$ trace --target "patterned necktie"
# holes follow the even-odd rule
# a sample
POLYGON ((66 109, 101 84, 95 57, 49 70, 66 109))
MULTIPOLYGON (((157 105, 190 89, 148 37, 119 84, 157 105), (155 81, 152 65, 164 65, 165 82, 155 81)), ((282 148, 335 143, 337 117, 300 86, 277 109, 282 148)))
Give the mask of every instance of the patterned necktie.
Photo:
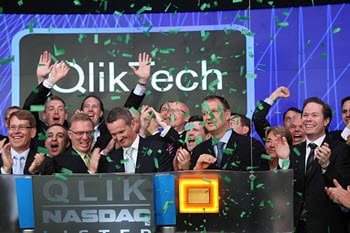
POLYGON ((308 175, 312 169, 312 167, 315 165, 314 160, 315 162, 314 156, 316 147, 317 149, 317 144, 313 143, 309 143, 308 146, 309 147, 311 148, 310 151, 307 161, 306 169, 306 173, 304 174, 308 175))
POLYGON ((125 150, 126 160, 124 164, 126 174, 127 173, 135 173, 135 162, 132 156, 133 148, 126 148, 125 150))
POLYGON ((11 173, 16 174, 23 175, 25 163, 25 158, 24 156, 16 155, 13 158, 14 163, 13 166, 13 172, 11 173))
POLYGON ((86 153, 82 153, 82 157, 86 166, 88 167, 86 168, 89 168, 90 160, 90 155, 86 153))
POLYGON ((220 168, 220 166, 222 161, 223 155, 223 147, 225 144, 226 143, 220 141, 216 144, 217 148, 217 163, 220 168))

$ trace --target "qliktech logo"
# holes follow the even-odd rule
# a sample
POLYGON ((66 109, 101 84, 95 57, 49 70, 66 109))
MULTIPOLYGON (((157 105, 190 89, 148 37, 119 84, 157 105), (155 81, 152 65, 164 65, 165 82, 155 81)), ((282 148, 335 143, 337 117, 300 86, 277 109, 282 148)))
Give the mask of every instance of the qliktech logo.
POLYGON ((233 110, 245 113, 247 106, 247 57, 252 55, 247 50, 246 36, 241 31, 231 30, 223 30, 211 31, 201 28, 195 31, 133 33, 90 33, 84 34, 83 31, 75 33, 38 34, 27 34, 20 39, 19 54, 20 101, 21 105, 37 83, 35 74, 40 54, 47 49, 52 55, 53 60, 63 60, 68 62, 71 68, 66 78, 58 83, 54 88, 54 94, 63 98, 69 105, 78 108, 85 94, 93 94, 101 98, 107 110, 115 106, 122 106, 130 92, 135 86, 138 79, 128 65, 137 65, 139 53, 146 52, 152 56, 150 81, 147 85, 147 95, 143 102, 157 108, 166 101, 184 101, 195 112, 204 97, 213 94, 224 96, 234 108, 233 110))

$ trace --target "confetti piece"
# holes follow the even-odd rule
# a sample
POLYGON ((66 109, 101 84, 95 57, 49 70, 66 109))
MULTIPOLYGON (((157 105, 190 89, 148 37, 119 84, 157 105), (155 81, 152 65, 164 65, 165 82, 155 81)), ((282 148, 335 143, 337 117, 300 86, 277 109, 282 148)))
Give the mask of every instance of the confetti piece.
POLYGON ((238 3, 243 2, 243 0, 232 0, 232 3, 238 3))
POLYGON ((38 153, 42 153, 47 154, 48 153, 48 149, 44 147, 38 146, 37 151, 38 153))
POLYGON ((14 61, 14 56, 10 56, 12 57, 1 59, 0 61, 0 65, 1 65, 14 61))
POLYGON ((99 35, 98 34, 94 34, 94 44, 98 44, 99 39, 99 35))
POLYGON ((72 175, 73 173, 70 169, 64 168, 63 169, 62 167, 61 172, 68 175, 72 175))
POLYGON ((139 15, 146 11, 152 11, 152 7, 146 6, 144 6, 136 12, 137 14, 138 15, 139 15))
POLYGON ((201 35, 202 41, 206 41, 210 35, 210 33, 205 31, 201 31, 201 35))
POLYGON ((120 100, 122 98, 119 96, 111 96, 111 100, 120 100))
POLYGON ((75 0, 73 1, 74 5, 79 6, 81 6, 82 5, 79 0, 75 0))
POLYGON ((33 112, 43 112, 45 109, 45 105, 31 105, 30 107, 30 111, 33 112))
POLYGON ((261 157, 263 159, 271 161, 271 159, 272 161, 271 156, 264 154, 262 154, 261 157))
POLYGON ((167 212, 169 205, 174 204, 174 201, 166 201, 164 204, 163 208, 162 209, 163 214, 165 214, 167 212))
POLYGON ((281 22, 276 24, 278 25, 277 26, 280 28, 289 26, 289 23, 287 22, 281 22))
POLYGON ((132 58, 132 54, 124 53, 123 52, 122 57, 132 58))
POLYGON ((17 2, 18 6, 22 6, 23 5, 23 1, 21 0, 20 0, 17 2))
POLYGON ((340 32, 342 30, 340 29, 342 28, 338 27, 334 29, 333 29, 332 33, 334 34, 340 32))
POLYGON ((54 43, 54 52, 55 56, 59 56, 65 54, 65 50, 63 49, 58 49, 54 43))
POLYGON ((34 32, 33 31, 33 26, 32 22, 29 22, 27 26, 29 30, 30 33, 34 32))
POLYGON ((115 14, 117 16, 122 16, 124 12, 125 11, 122 12, 116 11, 115 10, 113 14, 115 14))
POLYGON ((3 12, 3 8, 4 7, 0 6, 0 14, 4 13, 3 12))
POLYGON ((112 161, 113 163, 113 161, 109 155, 108 157, 107 155, 106 160, 111 163, 112 161))
POLYGON ((282 169, 288 168, 290 164, 290 161, 288 160, 283 160, 282 163, 282 169))
POLYGON ((104 44, 105 46, 110 44, 111 43, 111 39, 108 39, 104 41, 104 44))
POLYGON ((325 58, 327 55, 326 51, 325 53, 324 51, 321 55, 321 58, 325 58))
POLYGON ((46 140, 47 138, 45 134, 41 132, 39 133, 38 134, 38 140, 46 140))
POLYGON ((172 3, 173 2, 170 2, 165 9, 164 12, 168 12, 169 9, 172 3))
POLYGON ((55 176, 56 177, 62 180, 66 181, 69 179, 67 177, 59 173, 56 173, 55 176))
POLYGON ((294 146, 293 150, 296 155, 299 156, 301 155, 301 152, 295 147, 294 146))
POLYGON ((154 165, 157 170, 159 167, 158 160, 155 156, 154 159, 154 165))
POLYGON ((245 77, 245 78, 249 78, 256 79, 257 78, 257 74, 249 74, 247 73, 245 77))

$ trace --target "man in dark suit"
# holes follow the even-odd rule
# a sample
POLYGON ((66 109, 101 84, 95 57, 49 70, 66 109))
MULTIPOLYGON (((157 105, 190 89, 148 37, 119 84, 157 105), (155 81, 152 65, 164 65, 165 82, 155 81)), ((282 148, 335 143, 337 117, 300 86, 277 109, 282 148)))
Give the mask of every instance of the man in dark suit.
POLYGON ((346 144, 334 139, 327 134, 327 130, 332 118, 332 112, 330 106, 314 96, 305 100, 302 111, 302 118, 306 136, 306 141, 296 146, 291 151, 282 138, 281 144, 277 148, 280 161, 280 166, 284 168, 292 168, 294 171, 294 223, 297 233, 311 233, 346 232, 346 218, 339 205, 328 198, 326 192, 324 191, 325 187, 333 187, 333 179, 337 179, 342 184, 349 184, 350 170, 350 149, 346 144), (287 160, 283 163, 288 165, 282 166, 282 160, 287 160))
POLYGON ((249 170, 249 167, 254 168, 257 170, 268 170, 268 165, 266 161, 261 159, 261 155, 264 154, 264 149, 260 142, 251 137, 237 134, 233 130, 229 128, 229 121, 231 117, 230 107, 226 99, 220 96, 207 96, 202 103, 202 113, 205 126, 213 138, 211 138, 195 147, 192 153, 191 160, 191 166, 194 170, 213 169, 231 170, 240 171, 245 171, 249 170))
MULTIPOLYGON (((265 132, 267 128, 271 127, 270 123, 267 119, 267 116, 273 103, 277 101, 278 99, 283 98, 287 98, 291 95, 289 89, 283 86, 280 86, 267 98, 263 101, 259 101, 259 103, 254 112, 252 118, 255 128, 255 130, 263 141, 265 141, 265 132)), ((301 113, 301 111, 295 107, 291 107, 286 110, 283 115, 283 125, 288 131, 290 127, 290 123, 292 119, 295 114, 301 113)))
MULTIPOLYGON (((110 141, 111 137, 105 123, 103 115, 104 115, 104 107, 102 102, 97 96, 91 95, 87 95, 84 99, 81 105, 80 111, 90 116, 94 124, 94 147, 105 148, 110 141)), ((146 86, 148 81, 150 77, 150 73, 151 67, 149 64, 152 60, 148 54, 144 52, 139 54, 139 66, 137 70, 134 66, 130 66, 138 78, 138 81, 135 88, 131 91, 129 96, 124 105, 124 107, 138 109, 145 96, 146 86)))
MULTIPOLYGON (((170 156, 166 156, 165 152, 166 148, 166 145, 160 141, 154 141, 140 137, 135 131, 131 113, 125 108, 116 107, 110 111, 106 119, 107 127, 113 139, 121 146, 119 149, 111 151, 108 156, 97 155, 100 160, 97 172, 115 172, 138 173, 142 173, 163 172, 172 170, 172 161, 170 156)), ((93 159, 96 155, 96 151, 94 151, 93 159)))
POLYGON ((339 130, 331 131, 330 133, 334 138, 343 142, 346 142, 349 146, 350 144, 350 96, 344 97, 341 101, 342 119, 345 126, 343 130, 339 130))
POLYGON ((52 160, 43 154, 37 152, 37 144, 33 139, 36 134, 36 123, 35 118, 32 113, 26 110, 18 110, 10 115, 8 120, 9 126, 8 130, 9 144, 4 145, 5 139, 0 143, 2 151, 0 164, 1 168, 1 174, 14 174, 21 175, 25 174, 29 175, 40 174, 44 175, 53 173, 53 167, 52 160))
POLYGON ((56 172, 81 173, 88 173, 90 162, 91 149, 93 141, 93 123, 89 116, 83 113, 77 113, 70 118, 70 127, 68 133, 68 135, 71 141, 71 146, 62 154, 54 157, 54 164, 56 172))

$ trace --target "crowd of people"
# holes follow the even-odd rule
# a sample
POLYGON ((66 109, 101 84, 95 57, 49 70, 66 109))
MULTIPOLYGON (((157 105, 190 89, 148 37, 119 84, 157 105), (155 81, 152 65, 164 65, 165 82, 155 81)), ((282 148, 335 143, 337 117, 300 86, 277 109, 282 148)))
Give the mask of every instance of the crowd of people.
POLYGON ((5 126, 8 130, 8 136, 1 136, 0 148, 1 152, 1 174, 13 174, 48 175, 56 173, 113 173, 117 172, 134 173, 150 173, 176 171, 213 169, 239 171, 255 170, 260 171, 294 169, 294 224, 296 232, 350 232, 348 224, 350 205, 350 95, 341 101, 342 114, 344 129, 330 132, 328 128, 332 119, 332 110, 328 104, 316 97, 306 99, 301 110, 297 108, 289 108, 283 115, 284 126, 271 126, 267 119, 270 108, 279 98, 287 98, 291 95, 287 87, 280 86, 268 98, 259 102, 251 120, 242 114, 232 112, 226 99, 217 95, 211 95, 204 98, 201 104, 201 115, 191 115, 190 110, 186 104, 175 100, 163 103, 158 111, 151 106, 142 105, 151 71, 149 64, 153 59, 146 53, 139 53, 139 68, 131 67, 138 78, 137 83, 122 107, 115 107, 106 113, 102 102, 97 96, 87 95, 82 102, 81 107, 68 119, 65 101, 61 97, 52 95, 51 91, 54 85, 65 78, 70 69, 66 62, 52 63, 49 52, 45 51, 40 56, 37 71, 38 85, 26 98, 23 108, 12 106, 5 110, 5 126), (31 111, 32 105, 45 105, 41 117, 37 111, 31 111), (251 137, 253 125, 261 140, 251 137))

